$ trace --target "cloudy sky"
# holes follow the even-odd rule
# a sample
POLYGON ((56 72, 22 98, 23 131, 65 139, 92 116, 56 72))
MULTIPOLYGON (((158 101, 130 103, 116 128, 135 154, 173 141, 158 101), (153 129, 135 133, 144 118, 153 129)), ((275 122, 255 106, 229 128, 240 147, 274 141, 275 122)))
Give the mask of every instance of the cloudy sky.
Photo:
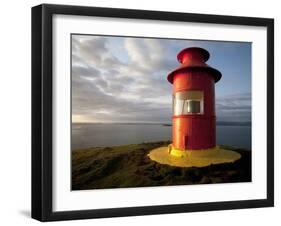
POLYGON ((251 43, 203 41, 139 38, 84 35, 72 35, 72 122, 139 122, 170 123, 172 114, 172 86, 167 80, 167 74, 179 65, 175 55, 184 48, 197 46, 207 49, 210 53, 210 58, 207 63, 222 72, 222 79, 216 85, 216 112, 218 121, 251 121, 251 43))

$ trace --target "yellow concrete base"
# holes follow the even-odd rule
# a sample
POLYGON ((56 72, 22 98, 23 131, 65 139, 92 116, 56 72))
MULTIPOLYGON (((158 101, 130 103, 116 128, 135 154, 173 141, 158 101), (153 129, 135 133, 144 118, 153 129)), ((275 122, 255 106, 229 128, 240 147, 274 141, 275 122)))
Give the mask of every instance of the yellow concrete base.
POLYGON ((174 148, 170 145, 167 147, 163 147, 157 148, 152 150, 148 155, 150 159, 157 162, 161 164, 165 164, 173 166, 182 167, 203 167, 208 166, 212 164, 231 163, 241 158, 240 154, 234 151, 229 150, 221 149, 217 146, 217 147, 211 149, 199 150, 194 150, 182 151, 174 148))

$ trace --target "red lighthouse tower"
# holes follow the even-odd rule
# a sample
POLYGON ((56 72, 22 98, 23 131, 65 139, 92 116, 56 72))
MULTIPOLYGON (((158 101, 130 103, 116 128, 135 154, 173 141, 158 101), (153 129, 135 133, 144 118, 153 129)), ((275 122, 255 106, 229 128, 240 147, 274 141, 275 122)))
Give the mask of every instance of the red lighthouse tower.
POLYGON ((209 52, 204 49, 195 47, 182 50, 177 57, 181 65, 167 76, 168 81, 173 84, 173 142, 172 146, 174 150, 198 150, 214 148, 216 145, 216 133, 215 100, 215 83, 219 81, 221 77, 221 73, 217 70, 209 66, 205 63, 209 58, 209 52))
POLYGON ((148 155, 150 159, 159 163, 164 164, 181 167, 203 167, 211 164, 230 163, 239 159, 241 155, 235 151, 222 149, 216 145, 216 127, 215 104, 215 83, 219 81, 222 76, 219 71, 207 65, 206 62, 209 58, 209 52, 203 48, 193 47, 182 50, 177 57, 181 65, 169 74, 167 78, 169 82, 173 85, 173 114, 172 118, 173 126, 173 131, 172 144, 167 147, 161 147, 151 150, 148 155))

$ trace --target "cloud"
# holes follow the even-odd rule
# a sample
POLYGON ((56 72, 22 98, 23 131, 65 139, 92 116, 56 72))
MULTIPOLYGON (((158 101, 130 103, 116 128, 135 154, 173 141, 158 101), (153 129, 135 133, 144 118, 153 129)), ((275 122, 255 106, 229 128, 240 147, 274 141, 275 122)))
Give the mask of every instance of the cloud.
POLYGON ((139 70, 139 72, 150 73, 154 73, 155 70, 162 71, 166 71, 171 64, 171 63, 167 61, 167 56, 165 44, 161 40, 153 39, 143 39, 129 38, 125 38, 124 43, 125 49, 131 60, 130 67, 134 70, 139 70))
POLYGON ((241 94, 229 95, 222 97, 217 98, 216 101, 216 110, 217 120, 220 121, 233 121, 237 122, 246 121, 251 121, 251 94, 249 93, 243 93, 241 94))
POLYGON ((124 59, 120 59, 112 54, 109 43, 109 39, 95 36, 90 37, 73 36, 72 53, 72 96, 73 118, 76 121, 132 121, 155 122, 165 122, 170 120, 171 114, 171 87, 166 80, 166 72, 163 73, 164 55, 165 49, 163 45, 155 40, 138 39, 128 38, 124 39, 122 43, 124 51, 128 57, 128 61, 124 63, 124 59))
MULTIPOLYGON (((175 58, 177 52, 184 47, 188 46, 193 42, 183 41, 180 42, 172 40, 136 38, 118 38, 102 36, 78 35, 72 35, 72 105, 73 121, 104 122, 170 122, 172 114, 172 85, 168 83, 166 77, 168 73, 179 65, 175 58)), ((248 121, 251 110, 250 107, 249 96, 243 94, 219 98, 216 105, 218 118, 225 121, 242 119, 248 121)))

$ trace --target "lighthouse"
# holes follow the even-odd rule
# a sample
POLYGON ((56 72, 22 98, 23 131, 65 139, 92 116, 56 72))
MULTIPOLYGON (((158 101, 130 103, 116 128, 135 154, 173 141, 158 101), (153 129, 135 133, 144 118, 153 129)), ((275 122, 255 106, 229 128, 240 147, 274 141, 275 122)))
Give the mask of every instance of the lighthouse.
POLYGON ((183 167, 195 166, 200 167, 207 166, 211 164, 215 164, 233 162, 241 157, 239 153, 229 150, 222 149, 216 145, 216 125, 215 102, 215 84, 223 77, 220 71, 210 66, 206 63, 210 56, 209 52, 202 48, 194 47, 184 49, 178 53, 177 58, 181 65, 168 74, 167 79, 173 87, 172 96, 172 106, 173 110, 172 121, 172 143, 167 147, 162 147, 152 150, 149 154, 150 159, 159 163, 183 167))
POLYGON ((172 118, 173 130, 172 129, 173 139, 171 154, 180 155, 180 151, 209 149, 216 147, 216 127, 215 104, 215 83, 219 81, 222 76, 219 71, 207 65, 206 62, 209 58, 209 53, 207 50, 200 48, 194 47, 192 48, 187 48, 180 51, 177 57, 181 65, 169 74, 167 78, 169 82, 173 85, 173 114, 172 118))

